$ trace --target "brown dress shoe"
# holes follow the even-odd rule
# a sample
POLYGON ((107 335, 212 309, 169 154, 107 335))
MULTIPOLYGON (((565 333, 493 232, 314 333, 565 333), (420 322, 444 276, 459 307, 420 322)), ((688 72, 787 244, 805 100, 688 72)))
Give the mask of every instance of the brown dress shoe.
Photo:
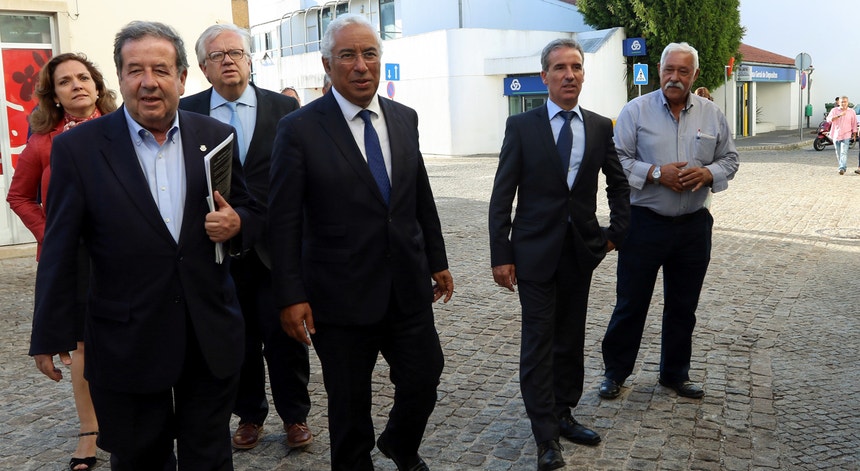
POLYGON ((232 443, 234 448, 243 450, 247 449, 251 449, 257 446, 263 431, 263 426, 255 424, 250 422, 246 422, 239 425, 232 438, 232 443))
POLYGON ((287 446, 290 448, 297 448, 307 446, 313 442, 313 435, 306 423, 295 423, 293 424, 284 424, 284 428, 287 435, 287 446))

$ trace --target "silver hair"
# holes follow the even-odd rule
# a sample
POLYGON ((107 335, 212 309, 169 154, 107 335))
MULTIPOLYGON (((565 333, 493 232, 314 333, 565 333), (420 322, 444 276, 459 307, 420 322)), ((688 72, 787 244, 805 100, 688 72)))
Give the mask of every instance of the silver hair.
POLYGON ((697 71, 699 68, 699 58, 697 50, 686 42, 682 42, 680 43, 671 43, 666 46, 662 52, 660 61, 661 67, 669 53, 676 52, 682 52, 691 54, 693 57, 693 66, 697 71))
POLYGON ((225 23, 223 24, 216 24, 209 27, 200 35, 195 45, 195 51, 199 65, 203 65, 207 57, 206 44, 224 32, 232 32, 238 34, 242 39, 245 53, 250 55, 251 51, 252 37, 248 30, 239 27, 231 23, 225 23))
POLYGON ((333 54, 333 49, 335 44, 334 35, 348 25, 358 25, 363 26, 373 33, 376 41, 379 54, 382 55, 382 41, 377 30, 363 15, 351 14, 339 15, 329 24, 325 33, 321 41, 320 50, 323 58, 330 60, 333 54))
POLYGON ((542 71, 547 72, 549 65, 549 56, 553 50, 561 48, 571 48, 575 49, 579 52, 584 64, 585 54, 580 44, 576 40, 565 38, 561 38, 552 41, 545 46, 541 54, 541 63, 542 71))

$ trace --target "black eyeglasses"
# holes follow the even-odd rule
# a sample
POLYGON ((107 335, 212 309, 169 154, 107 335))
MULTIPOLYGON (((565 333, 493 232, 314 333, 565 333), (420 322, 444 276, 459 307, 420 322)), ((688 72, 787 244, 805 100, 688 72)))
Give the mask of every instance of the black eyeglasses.
POLYGON ((371 50, 369 51, 364 51, 359 54, 352 52, 346 52, 339 55, 333 56, 345 64, 354 64, 357 60, 359 55, 363 58, 364 62, 369 64, 378 62, 380 58, 379 52, 371 50))
POLYGON ((225 56, 229 56, 233 61, 237 61, 247 55, 243 49, 234 49, 227 51, 215 51, 208 54, 207 57, 210 61, 215 62, 221 62, 224 60, 225 56))

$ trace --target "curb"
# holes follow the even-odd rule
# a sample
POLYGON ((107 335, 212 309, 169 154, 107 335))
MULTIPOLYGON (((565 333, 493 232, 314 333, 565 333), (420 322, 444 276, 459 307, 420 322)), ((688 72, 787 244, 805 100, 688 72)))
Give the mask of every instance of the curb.
POLYGON ((793 143, 781 144, 755 145, 745 146, 736 146, 736 148, 739 152, 744 151, 774 150, 791 150, 809 146, 811 146, 814 140, 807 140, 793 143))

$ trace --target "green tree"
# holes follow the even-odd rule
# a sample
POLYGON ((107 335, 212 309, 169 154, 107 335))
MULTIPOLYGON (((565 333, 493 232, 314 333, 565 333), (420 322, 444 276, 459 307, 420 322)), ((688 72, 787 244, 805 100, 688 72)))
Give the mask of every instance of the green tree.
MULTIPOLYGON (((745 29, 740 24, 739 0, 578 0, 578 7, 586 23, 598 29, 624 27, 628 37, 644 37, 647 47, 647 60, 649 64, 649 84, 659 85, 658 70, 660 55, 664 47, 671 42, 687 42, 698 50, 701 73, 694 85, 715 88, 724 83, 724 68, 730 57, 736 57, 736 62, 740 60, 738 48, 745 29)), ((633 61, 642 62, 642 58, 628 58, 628 70, 632 70, 633 61)), ((632 77, 629 78, 630 88, 632 96, 632 77)))

